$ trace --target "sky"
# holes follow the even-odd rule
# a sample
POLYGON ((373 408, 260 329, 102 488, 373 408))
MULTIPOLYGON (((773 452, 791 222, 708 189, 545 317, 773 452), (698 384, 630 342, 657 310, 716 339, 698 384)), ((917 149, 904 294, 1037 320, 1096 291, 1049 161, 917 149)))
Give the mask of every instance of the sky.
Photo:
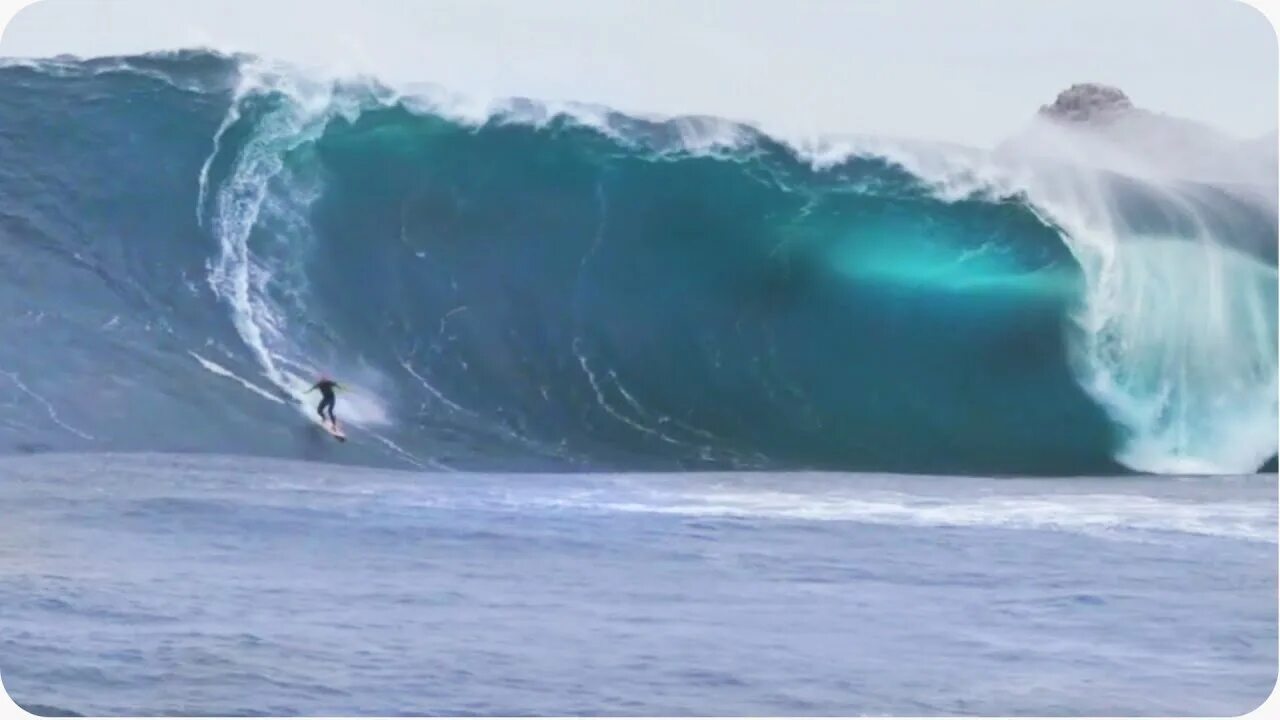
MULTIPOLYGON (((390 82, 431 82, 477 98, 515 96, 600 103, 625 111, 664 114, 707 114, 748 121, 784 134, 860 133, 991 146, 1019 130, 1036 110, 1074 82, 1100 82, 1121 88, 1141 107, 1203 122, 1246 139, 1275 130, 1277 123, 1277 36, 1260 10, 1236 0, 43 0, 20 10, 0 38, 0 56, 108 55, 197 46, 250 52, 326 70, 373 73, 390 82)), ((1278 17, 1280 0, 1251 0, 1278 17)), ((0 19, 10 7, 25 0, 0 0, 0 19)))

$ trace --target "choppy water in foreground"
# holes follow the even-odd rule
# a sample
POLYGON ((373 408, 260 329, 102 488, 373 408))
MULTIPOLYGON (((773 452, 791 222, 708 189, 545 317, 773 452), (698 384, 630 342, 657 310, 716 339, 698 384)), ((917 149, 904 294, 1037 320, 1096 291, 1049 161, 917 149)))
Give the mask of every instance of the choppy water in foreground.
POLYGON ((1276 680, 1276 477, 1205 479, 1156 478, 1036 480, 821 474, 549 475, 428 475, 231 457, 143 456, 42 456, 0 459, 0 675, 15 701, 41 711, 92 714, 642 714, 646 715, 1069 714, 1239 714, 1262 703, 1276 680))

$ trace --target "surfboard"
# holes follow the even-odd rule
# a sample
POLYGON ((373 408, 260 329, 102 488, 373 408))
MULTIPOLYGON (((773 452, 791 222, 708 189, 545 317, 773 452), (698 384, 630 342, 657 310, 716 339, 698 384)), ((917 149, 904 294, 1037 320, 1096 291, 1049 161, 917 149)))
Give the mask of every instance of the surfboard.
POLYGON ((346 438, 340 427, 337 426, 336 423, 332 424, 328 423, 321 423, 322 426, 328 433, 341 442, 345 442, 346 438))

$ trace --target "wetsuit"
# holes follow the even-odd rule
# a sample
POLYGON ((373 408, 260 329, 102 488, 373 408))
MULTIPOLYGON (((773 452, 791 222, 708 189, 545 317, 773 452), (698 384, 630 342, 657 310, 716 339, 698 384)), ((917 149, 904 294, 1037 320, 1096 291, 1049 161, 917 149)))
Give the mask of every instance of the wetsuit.
POLYGON ((334 389, 339 386, 336 382, 329 380, 321 380, 314 385, 310 390, 318 390, 322 393, 322 398, 317 408, 317 411, 322 421, 326 420, 326 410, 328 414, 327 420, 336 426, 336 418, 334 415, 333 410, 336 400, 335 401, 334 389))

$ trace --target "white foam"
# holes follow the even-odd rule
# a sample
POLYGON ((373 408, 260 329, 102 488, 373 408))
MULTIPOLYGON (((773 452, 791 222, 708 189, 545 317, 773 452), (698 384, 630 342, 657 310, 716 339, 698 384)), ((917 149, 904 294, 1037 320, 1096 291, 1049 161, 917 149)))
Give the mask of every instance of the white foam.
POLYGON ((189 351, 190 355, 203 367, 210 372, 218 376, 233 380, 252 392, 262 397, 277 403, 284 404, 285 401, 268 391, 240 377, 224 367, 193 352, 189 351))
POLYGON ((1275 543, 1277 539, 1274 506, 1264 503, 1181 501, 1114 493, 1019 495, 996 495, 966 499, 921 496, 894 492, 813 494, 776 491, 713 491, 705 492, 656 492, 642 500, 616 501, 598 497, 562 498, 550 502, 558 504, 585 505, 609 511, 658 513, 706 517, 749 517, 941 527, 999 527, 1066 531, 1093 534, 1136 530, 1216 536, 1275 543))

